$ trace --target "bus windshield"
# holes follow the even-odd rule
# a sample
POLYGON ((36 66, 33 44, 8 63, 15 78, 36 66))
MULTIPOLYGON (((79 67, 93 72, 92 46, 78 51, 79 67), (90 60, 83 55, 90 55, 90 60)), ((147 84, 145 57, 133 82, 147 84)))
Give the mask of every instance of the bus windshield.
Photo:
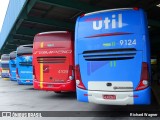
POLYGON ((16 51, 14 51, 10 53, 10 59, 15 59, 16 57, 16 51))
POLYGON ((9 54, 3 54, 1 57, 1 61, 8 61, 10 59, 9 54))
POLYGON ((32 54, 32 51, 33 45, 31 44, 27 45, 23 45, 18 47, 17 50, 17 56, 28 54, 32 54))

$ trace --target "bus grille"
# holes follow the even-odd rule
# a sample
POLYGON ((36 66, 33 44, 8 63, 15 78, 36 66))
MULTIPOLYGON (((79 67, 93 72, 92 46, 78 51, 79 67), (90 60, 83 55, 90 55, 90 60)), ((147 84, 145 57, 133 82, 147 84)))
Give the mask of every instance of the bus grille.
POLYGON ((1 67, 4 68, 9 68, 9 63, 7 64, 1 64, 1 67))
POLYGON ((65 63, 66 59, 66 57, 64 56, 47 56, 45 57, 37 57, 37 62, 39 63, 43 63, 50 64, 50 63, 54 64, 61 63, 65 63))
POLYGON ((129 59, 133 59, 136 54, 136 49, 128 48, 130 49, 114 49, 100 50, 84 51, 83 54, 84 59, 88 61, 102 61, 106 60, 104 61, 109 60, 122 60, 129 59))

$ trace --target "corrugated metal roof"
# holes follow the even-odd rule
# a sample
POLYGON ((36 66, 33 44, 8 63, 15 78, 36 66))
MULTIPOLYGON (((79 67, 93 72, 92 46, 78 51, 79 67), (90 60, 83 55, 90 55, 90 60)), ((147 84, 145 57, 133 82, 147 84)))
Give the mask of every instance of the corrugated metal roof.
POLYGON ((27 0, 10 0, 6 14, 2 28, 1 32, 1 36, 2 36, 0 40, 0 48, 2 47, 10 32, 12 28, 15 23, 17 18, 21 11, 27 0))

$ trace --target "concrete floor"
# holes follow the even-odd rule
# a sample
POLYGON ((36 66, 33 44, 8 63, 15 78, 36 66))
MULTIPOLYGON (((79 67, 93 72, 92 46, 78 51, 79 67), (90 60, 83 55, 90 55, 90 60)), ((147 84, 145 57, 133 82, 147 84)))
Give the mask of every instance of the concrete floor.
MULTIPOLYGON (((140 111, 144 112, 149 111, 160 111, 160 107, 159 107, 154 99, 153 100, 154 105, 144 106, 113 106, 101 105, 89 103, 84 103, 76 101, 76 97, 75 93, 63 93, 57 94, 53 92, 40 91, 36 90, 33 89, 32 85, 28 86, 24 85, 19 85, 15 82, 7 80, 2 80, 0 77, 0 111, 114 111, 119 114, 117 115, 123 114, 127 112, 134 112, 140 111)), ((96 120, 105 120, 105 118, 99 117, 101 118, 97 118, 92 116, 85 119, 96 120)), ((123 119, 123 117, 119 118, 118 117, 114 117, 116 120, 123 119)), ((110 116, 113 116, 113 113, 108 112, 107 114, 110 116)), ((69 120, 73 118, 72 117, 68 117, 65 119, 69 120)), ((98 113, 94 113, 94 116, 98 115, 100 113, 96 112, 98 113)), ((136 118, 132 118, 132 120, 136 119, 137 117, 136 118)), ((82 119, 77 117, 76 119, 82 119)), ((130 119, 125 117, 124 119, 130 119)), ((92 112, 91 115, 93 115, 93 114, 92 112)), ((85 120, 84 117, 83 120, 85 120)), ((51 118, 46 118, 49 119, 51 118)))

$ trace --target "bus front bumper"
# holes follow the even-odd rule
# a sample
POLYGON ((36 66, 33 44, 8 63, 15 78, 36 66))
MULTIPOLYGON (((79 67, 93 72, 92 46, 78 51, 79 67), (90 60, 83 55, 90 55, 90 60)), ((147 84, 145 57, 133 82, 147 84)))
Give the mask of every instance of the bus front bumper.
POLYGON ((50 83, 35 81, 33 83, 34 89, 40 90, 53 91, 57 92, 66 91, 75 92, 76 88, 75 86, 75 82, 73 79, 71 82, 65 83, 50 83))
POLYGON ((16 77, 11 77, 10 75, 10 80, 13 81, 17 81, 16 77))
POLYGON ((111 92, 95 91, 90 91, 84 90, 77 88, 77 100, 83 102, 89 102, 98 104, 115 105, 147 105, 151 104, 151 100, 150 89, 149 87, 143 90, 131 92, 111 92))
POLYGON ((9 78, 9 73, 1 73, 1 77, 4 78, 9 78))
POLYGON ((18 84, 21 85, 33 85, 33 80, 31 79, 17 79, 18 84))

